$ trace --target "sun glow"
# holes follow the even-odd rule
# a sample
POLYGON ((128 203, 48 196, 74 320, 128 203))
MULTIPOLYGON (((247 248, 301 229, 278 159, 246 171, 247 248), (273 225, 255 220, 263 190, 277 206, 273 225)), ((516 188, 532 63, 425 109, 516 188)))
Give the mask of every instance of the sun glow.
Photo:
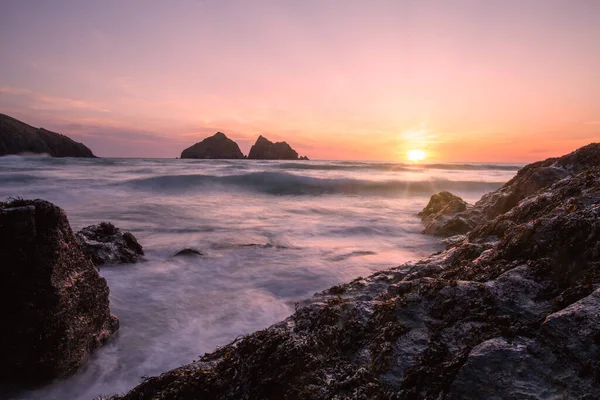
POLYGON ((417 149, 412 149, 414 150, 409 150, 407 153, 407 159, 412 162, 416 162, 424 160, 426 158, 426 154, 423 150, 417 149))

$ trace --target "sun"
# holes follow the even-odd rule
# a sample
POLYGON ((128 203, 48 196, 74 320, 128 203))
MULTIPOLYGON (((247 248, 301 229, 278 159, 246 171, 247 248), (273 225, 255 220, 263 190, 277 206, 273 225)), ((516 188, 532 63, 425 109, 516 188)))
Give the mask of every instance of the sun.
POLYGON ((426 154, 423 150, 417 149, 412 149, 407 152, 407 159, 412 162, 416 162, 424 160, 426 158, 426 154))

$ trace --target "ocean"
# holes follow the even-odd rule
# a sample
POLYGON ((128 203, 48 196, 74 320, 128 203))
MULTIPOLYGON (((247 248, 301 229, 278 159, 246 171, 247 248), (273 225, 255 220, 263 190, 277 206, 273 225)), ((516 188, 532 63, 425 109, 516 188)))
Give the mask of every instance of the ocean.
POLYGON ((101 267, 100 273, 109 282, 111 311, 119 317, 121 328, 115 337, 94 353, 86 365, 74 376, 34 391, 19 394, 15 399, 91 399, 101 394, 124 393, 139 383, 143 376, 156 375, 189 362, 240 336, 262 329, 292 314, 296 303, 331 286, 414 260, 443 249, 439 239, 421 234, 423 227, 417 214, 427 203, 431 195, 446 189, 472 203, 509 180, 522 165, 457 163, 416 165, 401 163, 329 161, 184 160, 172 159, 86 159, 8 156, 0 158, 0 200, 12 197, 47 199, 66 210, 73 231, 105 220, 133 233, 144 248, 146 262, 101 267), (204 253, 201 257, 172 257, 178 250, 192 247, 204 253))

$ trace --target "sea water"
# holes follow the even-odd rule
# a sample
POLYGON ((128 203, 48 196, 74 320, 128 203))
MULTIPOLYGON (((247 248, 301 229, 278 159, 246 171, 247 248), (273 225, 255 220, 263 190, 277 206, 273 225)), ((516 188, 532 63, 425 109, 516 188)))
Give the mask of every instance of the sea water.
POLYGON ((102 394, 124 393, 139 383, 142 376, 155 375, 190 362, 239 336, 267 327, 293 313, 295 303, 331 286, 409 261, 442 249, 438 239, 420 234, 423 228, 417 213, 426 205, 431 195, 445 189, 473 203, 483 194, 501 186, 515 174, 520 165, 492 164, 425 164, 331 161, 181 160, 166 159, 86 159, 8 156, 0 158, 0 201, 9 197, 42 198, 64 208, 74 231, 105 220, 133 233, 144 248, 146 261, 137 264, 107 265, 100 269, 110 288, 110 310, 120 318, 120 330, 108 343, 93 354, 84 367, 73 376, 40 389, 18 395, 17 399, 90 399, 102 394), (202 256, 172 257, 184 247, 202 251, 202 256))

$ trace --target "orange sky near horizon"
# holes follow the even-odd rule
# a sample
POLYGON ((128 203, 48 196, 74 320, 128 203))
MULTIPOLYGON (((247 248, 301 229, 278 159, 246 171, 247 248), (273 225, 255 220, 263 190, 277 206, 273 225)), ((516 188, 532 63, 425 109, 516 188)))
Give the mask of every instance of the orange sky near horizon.
POLYGON ((426 161, 485 161, 524 162, 562 155, 600 138, 600 2, 590 0, 556 1, 370 1, 203 1, 89 2, 64 0, 23 2, 10 0, 0 4, 0 51, 8 56, 0 70, 0 111, 30 124, 69 135, 87 145, 100 157, 176 157, 187 147, 220 130, 238 142, 246 155, 259 133, 273 141, 285 140, 301 154, 314 159, 405 161, 409 150, 420 149, 427 153, 426 161))

